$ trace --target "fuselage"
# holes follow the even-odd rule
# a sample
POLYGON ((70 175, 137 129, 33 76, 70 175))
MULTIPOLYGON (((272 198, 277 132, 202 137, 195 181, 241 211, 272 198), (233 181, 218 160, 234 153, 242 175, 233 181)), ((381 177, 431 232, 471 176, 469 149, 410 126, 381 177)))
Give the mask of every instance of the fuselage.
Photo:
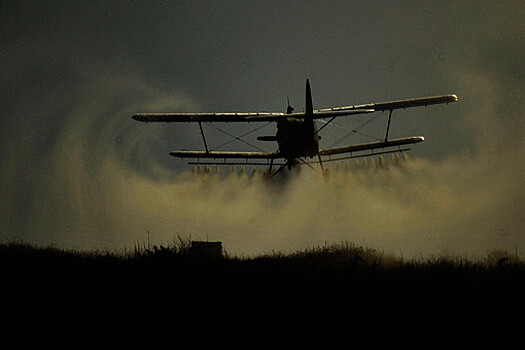
POLYGON ((276 137, 279 147, 279 152, 285 156, 289 166, 294 163, 296 158, 303 157, 313 157, 318 155, 319 151, 319 139, 315 122, 313 118, 313 106, 311 90, 308 78, 306 82, 305 101, 305 113, 292 114, 293 109, 289 106, 287 112, 290 116, 284 120, 277 123, 277 132, 276 137))
POLYGON ((317 156, 319 149, 319 140, 315 123, 311 117, 304 115, 304 118, 291 117, 277 123, 277 132, 276 137, 279 148, 279 152, 285 156, 288 161, 292 161, 299 157, 312 157, 317 156))

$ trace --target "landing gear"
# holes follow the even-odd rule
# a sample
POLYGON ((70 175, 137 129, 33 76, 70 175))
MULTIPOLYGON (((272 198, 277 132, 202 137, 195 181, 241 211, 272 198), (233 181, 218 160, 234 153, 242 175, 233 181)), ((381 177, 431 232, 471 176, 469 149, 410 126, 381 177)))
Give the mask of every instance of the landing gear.
POLYGON ((318 155, 318 159, 321 169, 321 170, 323 173, 323 174, 325 173, 321 157, 322 156, 318 155))
POLYGON ((286 165, 289 171, 290 170, 297 164, 297 161, 294 159, 287 159, 286 165))

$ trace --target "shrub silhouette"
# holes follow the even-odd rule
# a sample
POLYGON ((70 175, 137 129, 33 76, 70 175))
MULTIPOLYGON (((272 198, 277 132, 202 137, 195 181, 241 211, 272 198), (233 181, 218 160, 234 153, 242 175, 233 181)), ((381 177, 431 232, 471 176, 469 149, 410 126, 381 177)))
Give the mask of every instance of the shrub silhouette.
POLYGON ((400 332, 425 333, 446 325, 447 329, 475 326, 482 330, 496 325, 507 330, 516 325, 513 316, 523 310, 522 296, 525 292, 522 282, 525 269, 521 261, 500 251, 491 252, 485 260, 473 261, 457 257, 440 256, 424 260, 405 260, 376 250, 347 243, 312 248, 290 253, 275 252, 255 257, 237 257, 224 254, 219 260, 192 254, 191 241, 180 239, 167 246, 154 246, 152 250, 138 247, 120 252, 85 252, 48 247, 40 248, 25 244, 11 243, 0 245, 1 295, 4 301, 3 318, 12 322, 36 322, 41 327, 48 326, 88 330, 94 325, 107 331, 118 326, 144 332, 158 332, 158 326, 180 331, 185 335, 215 328, 218 337, 229 329, 225 320, 234 320, 236 332, 247 334, 263 327, 298 327, 303 330, 311 328, 349 332, 354 335, 369 332, 400 332))

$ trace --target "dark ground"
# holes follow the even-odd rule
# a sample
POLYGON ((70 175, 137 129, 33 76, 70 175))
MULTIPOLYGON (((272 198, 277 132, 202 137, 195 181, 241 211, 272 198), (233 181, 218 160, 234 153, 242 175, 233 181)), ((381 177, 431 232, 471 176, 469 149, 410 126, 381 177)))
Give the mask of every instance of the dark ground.
POLYGON ((254 258, 218 257, 197 256, 186 245, 125 253, 85 253, 49 248, 37 248, 23 244, 0 244, 1 299, 3 304, 4 335, 25 338, 25 335, 38 334, 48 339, 101 339, 106 336, 126 342, 168 339, 175 345, 186 339, 195 345, 215 345, 240 344, 247 348, 272 346, 288 341, 295 346, 306 343, 361 345, 368 347, 392 347, 397 344, 405 347, 432 348, 496 347, 501 348, 513 347, 523 329, 525 265, 509 256, 480 262, 464 261, 457 258, 437 258, 427 261, 406 261, 352 245, 320 248, 291 254, 276 254, 254 258))

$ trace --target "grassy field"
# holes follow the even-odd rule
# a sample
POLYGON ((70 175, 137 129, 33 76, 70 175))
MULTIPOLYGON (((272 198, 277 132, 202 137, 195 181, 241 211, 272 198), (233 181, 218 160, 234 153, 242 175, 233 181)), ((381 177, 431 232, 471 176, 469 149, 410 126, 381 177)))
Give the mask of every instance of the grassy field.
POLYGON ((2 282, 3 319, 9 321, 3 329, 6 334, 28 330, 34 330, 91 336, 111 333, 140 338, 157 336, 190 337, 203 341, 250 339, 268 339, 282 335, 305 340, 322 334, 336 340, 341 335, 354 343, 391 344, 414 343, 416 336, 423 336, 422 348, 448 344, 446 340, 459 336, 468 344, 474 339, 481 340, 490 335, 496 335, 503 345, 519 332, 523 311, 525 265, 511 254, 495 251, 478 261, 465 260, 458 257, 437 257, 427 260, 405 260, 351 244, 315 248, 288 254, 277 253, 250 258, 228 256, 210 257, 193 254, 189 243, 182 240, 176 244, 152 249, 134 249, 123 252, 81 252, 13 243, 0 245, 0 270, 2 282))

